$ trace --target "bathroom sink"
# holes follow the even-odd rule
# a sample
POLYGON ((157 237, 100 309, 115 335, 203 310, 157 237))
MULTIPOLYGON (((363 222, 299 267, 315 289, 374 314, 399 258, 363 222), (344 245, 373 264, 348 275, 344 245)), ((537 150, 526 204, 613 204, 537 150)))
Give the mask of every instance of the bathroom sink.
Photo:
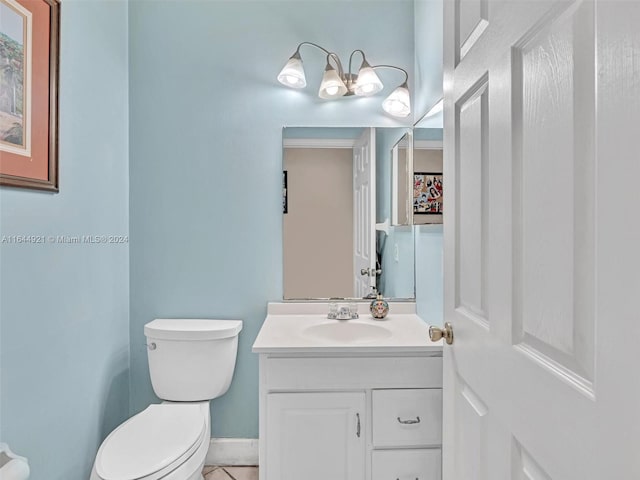
POLYGON ((348 344, 363 344, 379 340, 390 337, 392 333, 390 330, 382 326, 365 323, 352 320, 346 321, 334 321, 313 325, 306 328, 302 331, 303 335, 309 338, 319 339, 337 343, 348 344))
POLYGON ((402 354, 409 353, 442 352, 442 342, 430 342, 428 331, 430 326, 414 313, 415 305, 408 302, 399 302, 392 305, 394 312, 381 321, 370 318, 367 304, 359 304, 360 318, 345 320, 327 319, 328 303, 270 303, 268 314, 253 345, 253 352, 261 354, 287 354, 312 353, 322 355, 333 354, 382 353, 386 354, 395 353, 402 354))

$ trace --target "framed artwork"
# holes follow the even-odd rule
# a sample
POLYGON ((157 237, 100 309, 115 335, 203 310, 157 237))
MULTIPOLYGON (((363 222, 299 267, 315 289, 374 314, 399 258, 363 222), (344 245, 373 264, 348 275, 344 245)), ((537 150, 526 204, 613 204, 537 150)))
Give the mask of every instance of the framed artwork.
POLYGON ((58 192, 58 92, 60 0, 0 0, 0 185, 58 192))
POLYGON ((435 215, 442 215, 443 211, 443 177, 442 173, 415 172, 414 175, 413 200, 413 208, 414 214, 435 215))
POLYGON ((288 212, 288 194, 287 181, 288 183, 287 176, 287 172, 285 169, 283 172, 283 214, 287 214, 288 212))

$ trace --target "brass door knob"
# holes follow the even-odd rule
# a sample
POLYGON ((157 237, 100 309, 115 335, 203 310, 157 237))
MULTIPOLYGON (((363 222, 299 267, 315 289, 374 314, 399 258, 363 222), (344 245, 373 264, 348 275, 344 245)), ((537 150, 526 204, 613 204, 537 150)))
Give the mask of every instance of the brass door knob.
POLYGON ((452 325, 448 322, 446 322, 443 329, 434 326, 430 326, 429 331, 429 336, 431 341, 434 342, 438 341, 443 338, 448 345, 450 345, 453 343, 454 337, 452 325))

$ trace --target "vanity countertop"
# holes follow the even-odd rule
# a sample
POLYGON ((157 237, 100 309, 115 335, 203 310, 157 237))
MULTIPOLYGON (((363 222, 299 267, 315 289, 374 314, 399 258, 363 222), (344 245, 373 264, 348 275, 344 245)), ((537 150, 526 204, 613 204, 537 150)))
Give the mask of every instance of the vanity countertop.
POLYGON ((253 345, 253 353, 263 353, 298 354, 302 353, 325 354, 417 353, 442 352, 442 341, 431 342, 428 334, 429 326, 414 313, 415 307, 411 304, 391 304, 389 316, 382 320, 373 319, 368 311, 368 304, 358 304, 360 318, 347 320, 336 320, 328 319, 326 313, 329 306, 315 303, 301 309, 293 307, 300 304, 280 304, 274 303, 269 305, 269 312, 253 345))

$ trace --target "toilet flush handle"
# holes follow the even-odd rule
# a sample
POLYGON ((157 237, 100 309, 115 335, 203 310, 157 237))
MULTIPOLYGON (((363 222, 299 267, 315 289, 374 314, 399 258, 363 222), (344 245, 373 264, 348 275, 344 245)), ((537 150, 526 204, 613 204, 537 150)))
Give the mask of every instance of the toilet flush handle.
POLYGON ((157 347, 156 343, 154 342, 150 342, 152 343, 146 344, 146 345, 148 349, 152 351, 156 349, 157 347))

